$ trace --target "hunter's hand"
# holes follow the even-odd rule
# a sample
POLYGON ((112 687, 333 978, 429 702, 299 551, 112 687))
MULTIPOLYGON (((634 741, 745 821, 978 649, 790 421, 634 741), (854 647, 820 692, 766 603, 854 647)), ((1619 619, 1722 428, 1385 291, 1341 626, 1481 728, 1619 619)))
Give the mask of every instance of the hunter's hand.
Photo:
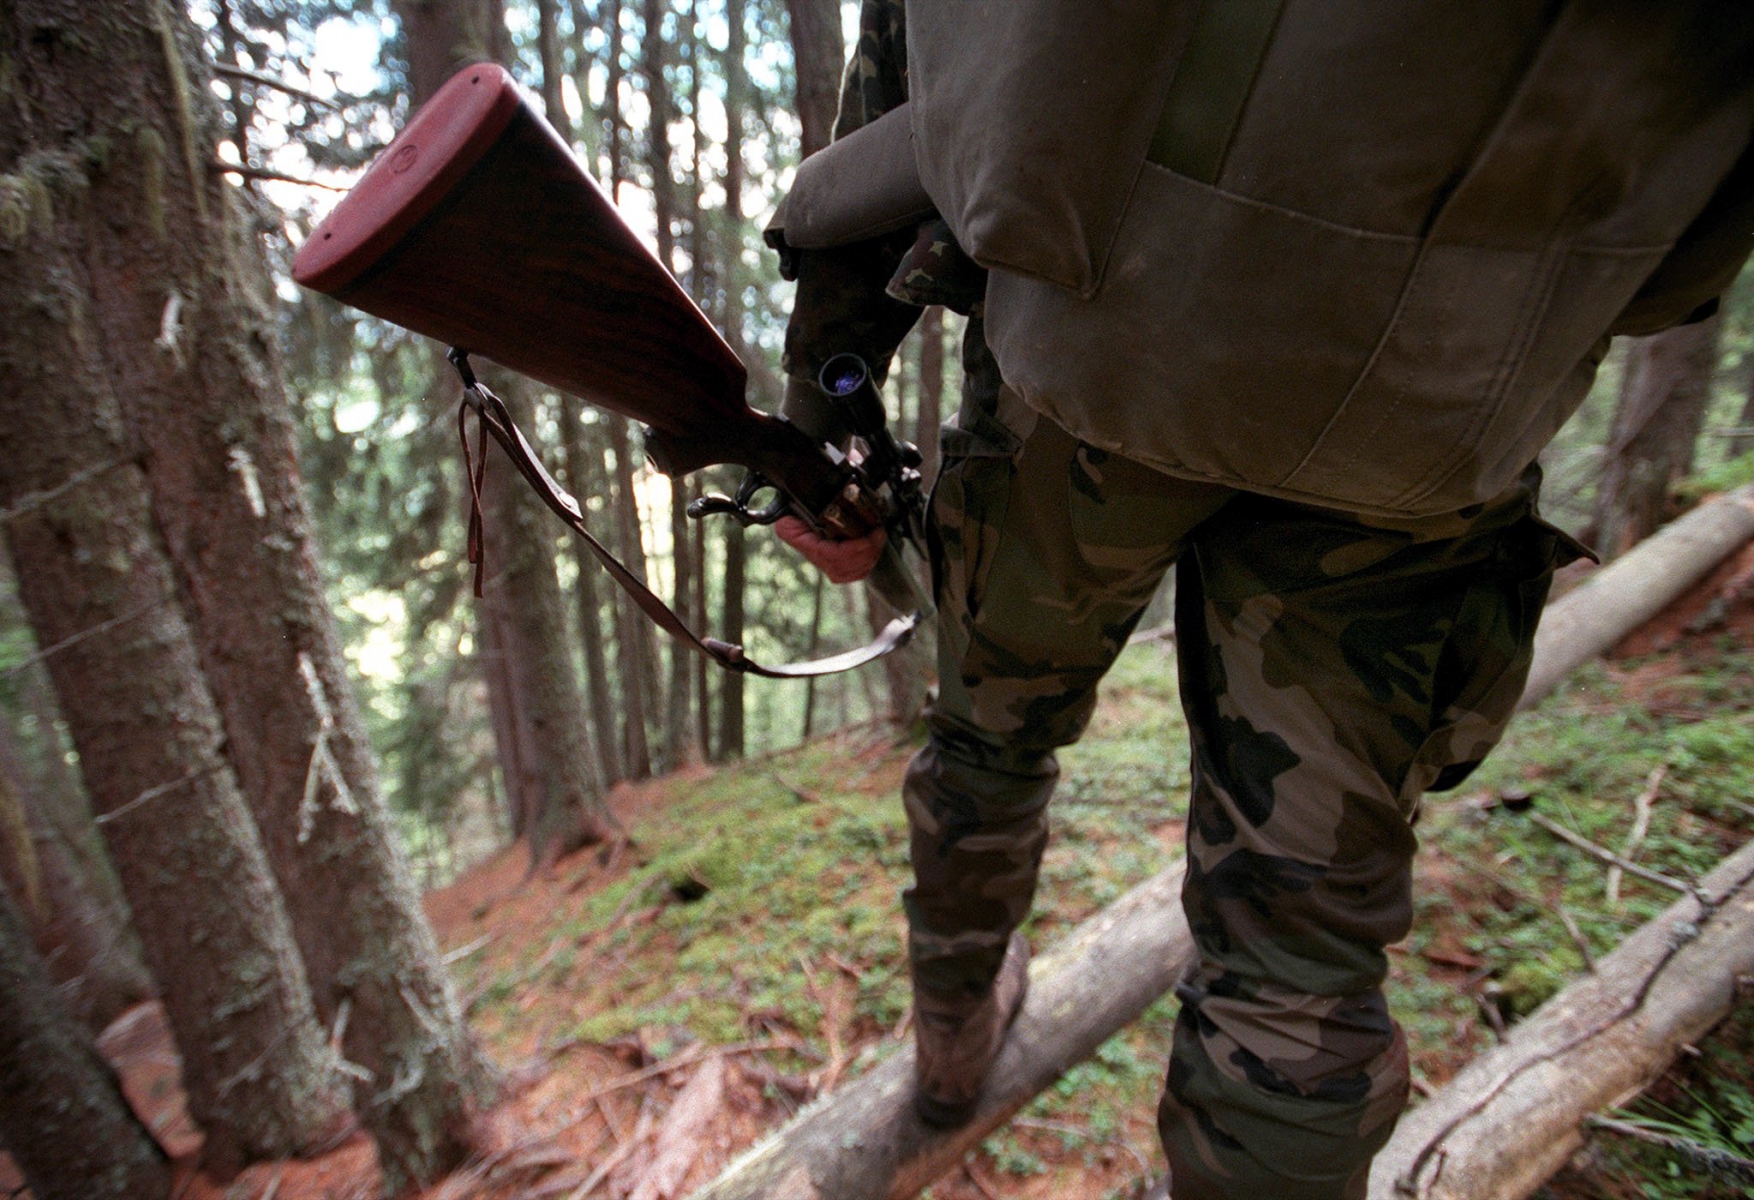
POLYGON ((822 537, 796 516, 784 516, 773 527, 780 538, 823 572, 835 584, 845 584, 859 581, 869 575, 880 557, 886 542, 885 532, 880 526, 863 537, 846 540, 834 540, 822 537))

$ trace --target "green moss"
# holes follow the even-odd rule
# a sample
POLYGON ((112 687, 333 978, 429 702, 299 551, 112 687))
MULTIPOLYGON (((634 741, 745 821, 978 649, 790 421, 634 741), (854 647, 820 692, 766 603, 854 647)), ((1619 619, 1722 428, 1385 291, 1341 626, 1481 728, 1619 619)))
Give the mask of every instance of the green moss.
POLYGON ((165 162, 168 151, 163 136, 154 126, 142 124, 135 130, 134 141, 140 165, 140 180, 149 227, 157 240, 164 241, 167 235, 165 162))
POLYGON ((181 48, 178 44, 167 5, 159 4, 154 11, 178 124, 178 133, 188 177, 188 187, 200 220, 205 221, 208 215, 206 197, 207 176, 199 148, 198 126, 194 108, 194 99, 181 48))

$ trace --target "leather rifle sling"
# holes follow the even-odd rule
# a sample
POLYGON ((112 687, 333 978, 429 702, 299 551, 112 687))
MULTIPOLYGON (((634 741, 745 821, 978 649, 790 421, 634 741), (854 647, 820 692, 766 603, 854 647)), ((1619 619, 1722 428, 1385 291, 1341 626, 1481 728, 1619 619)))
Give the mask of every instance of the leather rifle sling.
POLYGON ((483 543, 480 497, 486 462, 486 442, 480 433, 472 456, 467 433, 467 416, 471 410, 478 416, 478 429, 493 437, 545 505, 585 542, 597 559, 653 623, 672 637, 729 670, 767 678, 808 678, 840 673, 869 663, 908 643, 920 622, 920 613, 896 617, 866 646, 816 660, 767 667, 748 657, 740 645, 697 634, 637 576, 592 535, 584 523, 581 505, 553 479, 511 417, 503 401, 475 378, 464 353, 453 349, 450 358, 463 380, 464 397, 458 413, 459 433, 469 467, 471 502, 468 542, 469 562, 475 566, 475 594, 482 595, 483 543))

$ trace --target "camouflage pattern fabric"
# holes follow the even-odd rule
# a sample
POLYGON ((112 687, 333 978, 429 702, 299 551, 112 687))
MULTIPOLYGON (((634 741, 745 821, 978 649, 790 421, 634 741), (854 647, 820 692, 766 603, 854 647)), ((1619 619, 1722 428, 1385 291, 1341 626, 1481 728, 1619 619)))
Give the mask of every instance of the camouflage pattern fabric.
MULTIPOLYGON (((1581 549, 1535 516, 1536 470, 1494 502, 1442 518, 1402 522, 1365 519, 1174 478, 1079 442, 1004 388, 982 333, 983 275, 939 223, 841 251, 799 254, 799 291, 786 341, 786 371, 807 380, 830 354, 857 351, 881 374, 923 303, 969 311, 963 411, 946 429, 929 533, 939 613, 939 690, 928 713, 929 738, 903 784, 916 883, 904 896, 916 985, 938 991, 984 991, 1032 901, 1057 771, 1054 750, 1082 734, 1100 683, 1166 571, 1176 568, 1182 696, 1194 743, 1185 904, 1202 962, 1178 989, 1183 1005, 1158 1122, 1180 1200, 1337 1200, 1363 1196, 1365 1171, 1406 1100, 1406 1050, 1383 1001, 1384 949, 1409 926, 1412 826, 1422 792, 1457 784, 1498 739, 1519 695, 1552 568, 1581 549)), ((906 99, 906 65, 902 0, 864 0, 859 42, 844 80, 838 137, 906 99)))
POLYGON ((831 137, 843 137, 908 100, 905 6, 902 0, 863 0, 856 39, 842 80, 840 102, 831 137))
POLYGON ((1176 563, 1181 684, 1195 752, 1184 904, 1201 954, 1201 966, 1178 990, 1184 1003, 1159 1121, 1179 1200, 1269 1195, 1293 1200, 1362 1197, 1367 1162, 1386 1139, 1407 1095, 1406 1051, 1382 998, 1386 946, 1408 931, 1414 819, 1424 790, 1458 783, 1498 739, 1520 693, 1552 569, 1578 548, 1533 514, 1538 471, 1491 504, 1441 519, 1375 522, 1170 477, 1081 443, 1002 388, 968 403, 944 439, 944 469, 933 500, 933 559, 940 614, 940 689, 929 713, 930 740, 912 764, 904 787, 917 883, 905 896, 915 980, 933 990, 981 991, 994 976, 1009 935, 1027 915, 1047 830, 1056 749, 1081 735, 1098 687, 1166 570, 1176 563))

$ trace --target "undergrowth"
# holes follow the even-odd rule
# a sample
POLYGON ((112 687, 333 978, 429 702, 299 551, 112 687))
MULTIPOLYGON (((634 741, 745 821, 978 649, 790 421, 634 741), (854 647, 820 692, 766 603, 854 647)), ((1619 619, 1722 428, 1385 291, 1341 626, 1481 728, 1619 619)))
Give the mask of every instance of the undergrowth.
MULTIPOLYGON (((761 1044, 778 1083, 767 1090, 781 1117, 815 1089, 857 1075, 905 1044, 908 998, 899 897, 908 880, 906 831, 896 795, 910 747, 867 725, 672 787, 670 798, 633 827, 635 860, 623 876, 562 915, 519 963, 463 985, 478 997, 477 1024, 509 1029, 537 989, 568 1014, 560 1040, 637 1044, 659 1059, 692 1042, 761 1044)), ((1537 711, 1519 718, 1497 756, 1455 792, 1429 797, 1421 820, 1414 932, 1391 953, 1390 1005, 1408 1032, 1417 1087, 1435 1087, 1675 899, 1665 888, 1628 874, 1611 896, 1604 865, 1533 823, 1537 812, 1593 843, 1679 880, 1694 880, 1748 837, 1754 782, 1754 652, 1733 644, 1707 647, 1653 683, 1641 663, 1587 668, 1537 711), (1630 843, 1639 794, 1651 796, 1647 833, 1630 843)), ((1037 908, 1026 931, 1038 949, 1175 859, 1189 776, 1185 730, 1175 698, 1173 650, 1150 642, 1129 649, 1111 676, 1086 740, 1066 751, 1037 908)), ((1098 1169, 1104 1179, 1140 1180, 1162 1170, 1153 1119, 1176 1009, 1162 1000, 982 1144, 982 1171, 1051 1188, 1068 1173, 1098 1169)), ((1618 1117, 1683 1143, 1754 1153, 1754 1022, 1744 1018, 1618 1117)), ((1688 1200, 1754 1195, 1701 1173, 1675 1148, 1597 1129, 1589 1152, 1550 1186, 1547 1196, 1688 1200)))

